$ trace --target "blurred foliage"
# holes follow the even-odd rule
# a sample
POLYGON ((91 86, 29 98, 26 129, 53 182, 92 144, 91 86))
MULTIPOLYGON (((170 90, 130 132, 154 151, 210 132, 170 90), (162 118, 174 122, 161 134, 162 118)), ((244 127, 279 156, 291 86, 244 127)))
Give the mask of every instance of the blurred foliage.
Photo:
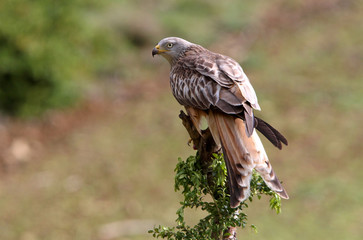
POLYGON ((251 17, 248 13, 259 4, 243 1, 233 1, 233 3, 226 1, 211 1, 201 0, 197 1, 189 0, 183 1, 172 1, 169 3, 165 2, 159 10, 160 14, 160 22, 166 31, 185 38, 198 40, 198 43, 203 44, 213 43, 218 38, 223 38, 225 33, 229 32, 239 32, 241 28, 247 27, 250 23, 251 17), (200 19, 208 19, 208 21, 202 20, 200 19))
POLYGON ((68 0, 55 2, 50 0, 31 1, 27 0, 5 0, 0 3, 0 111, 6 114, 23 117, 39 116, 48 109, 57 108, 73 104, 82 92, 84 80, 88 80, 96 78, 121 78, 126 81, 135 78, 139 71, 142 62, 145 69, 149 66, 145 60, 146 56, 141 54, 140 49, 151 46, 160 40, 162 36, 175 35, 194 40, 201 44, 211 43, 228 32, 238 32, 242 27, 246 27, 251 19, 248 14, 257 4, 237 2, 232 4, 201 0, 195 1, 167 1, 163 0, 153 1, 121 1, 113 0, 102 2, 91 0, 68 0), (240 14, 247 14, 241 19, 240 14), (210 21, 204 21, 207 17, 210 21))
POLYGON ((226 36, 223 34, 234 32, 239 34, 242 28, 248 28, 254 19, 255 15, 251 14, 255 9, 259 7, 260 1, 241 1, 195 0, 184 0, 180 1, 158 0, 152 1, 137 0, 133 1, 117 1, 113 3, 114 8, 109 11, 108 19, 113 19, 114 24, 118 26, 125 38, 124 40, 132 44, 140 46, 150 43, 154 44, 164 37, 171 36, 178 36, 202 44, 210 44, 226 36), (116 23, 115 18, 122 19, 116 23))
MULTIPOLYGON (((75 85, 88 78, 88 69, 102 73, 97 91, 105 91, 109 100, 101 107, 113 113, 98 114, 97 120, 91 119, 87 112, 82 112, 81 124, 64 138, 64 145, 45 145, 46 154, 38 157, 2 178, 0 182, 0 239, 108 239, 99 237, 100 228, 110 223, 132 219, 155 219, 155 223, 172 226, 178 206, 178 194, 173 194, 173 170, 175 166, 174 156, 181 156, 185 159, 194 152, 185 145, 188 137, 177 116, 180 106, 173 98, 168 85, 168 64, 162 59, 152 58, 150 51, 159 40, 167 36, 179 36, 203 45, 214 51, 228 55, 240 62, 256 91, 262 111, 257 113, 286 135, 290 145, 279 153, 267 141, 265 147, 273 166, 289 192, 291 198, 283 203, 283 213, 277 217, 268 207, 268 199, 262 197, 261 201, 254 201, 247 210, 248 220, 259 226, 259 233, 245 229, 237 234, 245 239, 304 239, 357 240, 362 238, 363 191, 359 191, 363 177, 363 156, 361 123, 363 118, 363 65, 362 0, 291 0, 251 1, 233 0, 229 1, 205 0, 186 1, 152 0, 112 0, 90 4, 75 0, 83 9, 76 18, 85 24, 71 35, 84 34, 90 36, 77 48, 73 48, 75 57, 66 49, 57 53, 66 55, 80 67, 68 66, 68 72, 74 78, 59 78, 73 90, 75 85), (82 180, 75 190, 68 190, 68 179, 74 176, 82 180), (103 81, 109 77, 114 81, 103 81)), ((20 0, 0 0, 0 26, 9 32, 13 23, 25 18, 24 13, 33 12, 25 7, 44 1, 23 1, 16 12, 14 6, 20 0), (4 7, 11 8, 15 11, 3 11, 4 7)), ((138 225, 141 235, 128 235, 124 232, 113 239, 130 240, 151 239, 146 230, 153 228, 138 225)), ((185 219, 191 225, 206 215, 186 208, 185 219)), ((17 24, 22 29, 35 25, 33 18, 27 17, 26 24, 17 24)), ((7 60, 2 57, 6 51, 0 46, 0 72, 7 60)), ((64 69, 65 61, 57 61, 61 66, 51 65, 53 70, 64 69)), ((69 39, 69 34, 59 39, 53 37, 52 41, 69 39)), ((9 40, 13 46, 18 46, 20 41, 9 40)), ((20 45, 27 50, 27 59, 31 48, 20 45)), ((53 1, 54 6, 67 3, 53 1)), ((33 44, 43 51, 34 39, 33 44)), ((25 35, 34 37, 29 30, 25 35)), ((49 29, 52 34, 57 29, 49 29)), ((12 153, 6 150, 3 155, 12 153)), ((23 134, 29 140, 33 138, 23 134)))
POLYGON ((38 115, 50 108, 65 106, 71 104, 76 98, 79 93, 77 85, 84 74, 88 74, 94 67, 93 58, 102 58, 104 40, 99 37, 101 32, 85 22, 87 15, 91 10, 101 6, 97 1, 77 0, 54 1, 50 0, 31 1, 27 0, 5 0, 0 2, 0 110, 8 114, 24 117, 38 115))
MULTIPOLYGON (((177 211, 176 227, 171 227, 158 226, 148 232, 157 238, 165 238, 173 240, 192 239, 203 239, 207 240, 218 239, 224 239, 224 235, 229 227, 245 227, 247 223, 247 216, 245 212, 248 207, 247 201, 242 202, 237 208, 230 208, 230 197, 227 187, 227 171, 224 159, 222 154, 214 154, 212 163, 210 167, 212 175, 209 180, 207 174, 203 173, 202 165, 198 156, 189 156, 185 162, 179 158, 178 163, 175 169, 176 174, 175 179, 175 191, 179 191, 182 189, 184 200, 180 202, 181 206, 177 211), (199 223, 192 227, 185 222, 184 213, 186 208, 197 209, 199 208, 208 213, 206 217, 200 219, 199 223), (211 196, 212 201, 208 200, 207 196, 211 196)), ((261 176, 254 171, 251 181, 251 193, 249 200, 251 203, 255 194, 260 200, 262 195, 266 195, 271 196, 270 203, 270 207, 278 213, 281 212, 281 199, 278 195, 268 188, 261 176)), ((251 227, 256 230, 256 226, 252 224, 251 227)))

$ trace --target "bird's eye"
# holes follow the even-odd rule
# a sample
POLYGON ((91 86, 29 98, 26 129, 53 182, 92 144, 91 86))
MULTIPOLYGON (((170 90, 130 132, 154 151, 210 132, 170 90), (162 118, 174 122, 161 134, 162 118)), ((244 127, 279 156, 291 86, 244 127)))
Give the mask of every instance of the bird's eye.
POLYGON ((172 48, 173 46, 173 44, 172 43, 168 43, 167 46, 168 48, 172 48))

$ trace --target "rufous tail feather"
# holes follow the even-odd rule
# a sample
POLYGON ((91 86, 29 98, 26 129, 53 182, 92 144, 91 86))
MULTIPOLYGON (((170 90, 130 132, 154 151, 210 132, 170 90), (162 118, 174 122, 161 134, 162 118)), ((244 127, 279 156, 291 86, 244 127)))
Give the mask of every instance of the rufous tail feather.
POLYGON ((231 207, 236 207, 242 202, 248 198, 250 193, 250 183, 252 175, 252 170, 255 169, 261 176, 269 188, 277 193, 283 198, 288 198, 288 196, 275 174, 269 161, 260 139, 255 130, 249 138, 246 133, 246 126, 243 120, 230 115, 210 111, 208 118, 210 130, 216 142, 221 144, 226 164, 228 175, 228 180, 230 192, 230 203, 231 207))

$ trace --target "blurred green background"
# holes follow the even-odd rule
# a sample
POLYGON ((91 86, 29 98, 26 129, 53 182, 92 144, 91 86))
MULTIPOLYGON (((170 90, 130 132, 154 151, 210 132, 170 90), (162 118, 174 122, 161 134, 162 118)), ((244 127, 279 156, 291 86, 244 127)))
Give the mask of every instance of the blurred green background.
MULTIPOLYGON (((238 230, 239 239, 361 239, 363 235, 362 149, 363 133, 361 123, 363 119, 363 3, 356 0, 327 0, 217 1, 197 0, 169 1, 165 0, 103 1, 71 0, 57 1, 1 0, 0 6, 0 239, 123 239, 152 239, 147 230, 158 224, 173 226, 180 195, 173 190, 174 178, 173 170, 179 157, 185 158, 195 152, 187 145, 188 136, 178 117, 180 108, 169 90, 168 63, 159 57, 151 58, 151 50, 160 39, 169 36, 178 36, 234 58, 241 63, 256 91, 263 111, 255 113, 282 131, 289 141, 289 146, 279 151, 263 139, 265 146, 276 172, 290 194, 290 200, 283 202, 282 213, 277 215, 269 209, 267 198, 252 202, 247 212, 250 224, 258 225, 258 234, 248 228, 238 230)), ((203 213, 190 211, 187 217, 191 224, 196 222, 203 213)))

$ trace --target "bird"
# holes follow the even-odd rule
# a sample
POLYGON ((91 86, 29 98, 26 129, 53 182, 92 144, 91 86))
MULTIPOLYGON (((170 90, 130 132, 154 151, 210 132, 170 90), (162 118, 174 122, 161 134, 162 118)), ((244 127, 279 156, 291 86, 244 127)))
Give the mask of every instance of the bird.
POLYGON ((226 164, 230 197, 230 207, 236 208, 250 196, 250 182, 252 177, 253 169, 259 173, 268 187, 275 192, 282 198, 289 199, 288 194, 276 176, 260 139, 257 133, 256 129, 264 135, 274 146, 281 149, 283 144, 288 145, 286 138, 278 131, 269 124, 254 115, 254 110, 261 110, 255 91, 239 63, 227 56, 213 52, 199 45, 177 37, 168 37, 161 40, 152 50, 152 56, 159 55, 165 58, 170 64, 170 86, 175 99, 184 106, 194 125, 201 135, 202 118, 206 119, 213 138, 222 151, 226 164))

